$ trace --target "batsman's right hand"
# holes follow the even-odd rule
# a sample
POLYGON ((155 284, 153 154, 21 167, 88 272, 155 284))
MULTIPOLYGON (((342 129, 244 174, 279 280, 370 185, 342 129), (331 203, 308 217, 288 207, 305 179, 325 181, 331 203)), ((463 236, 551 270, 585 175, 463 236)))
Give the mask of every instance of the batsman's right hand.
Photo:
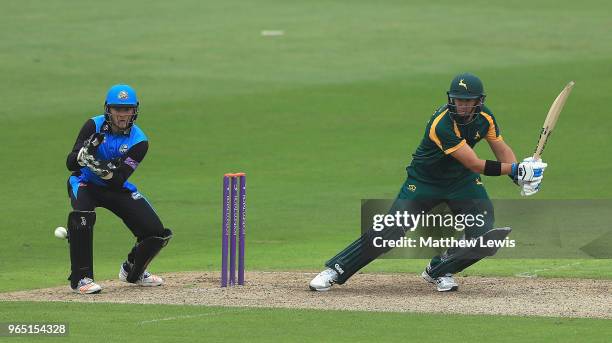
POLYGON ((529 182, 525 182, 521 187, 521 195, 524 196, 530 196, 538 192, 541 188, 541 181, 542 183, 541 179, 540 181, 529 182))
POLYGON ((93 133, 88 139, 84 141, 83 147, 79 151, 77 158, 77 162, 82 166, 99 166, 99 162, 96 160, 95 155, 99 146, 104 140, 104 133, 93 133))

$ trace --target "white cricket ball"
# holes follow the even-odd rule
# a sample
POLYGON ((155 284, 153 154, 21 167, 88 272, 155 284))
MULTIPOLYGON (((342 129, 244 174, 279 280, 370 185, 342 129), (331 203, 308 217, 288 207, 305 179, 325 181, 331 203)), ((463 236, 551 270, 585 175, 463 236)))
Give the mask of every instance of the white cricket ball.
POLYGON ((67 232, 66 228, 62 227, 57 227, 54 232, 54 234, 57 238, 61 239, 65 239, 67 236, 67 232))

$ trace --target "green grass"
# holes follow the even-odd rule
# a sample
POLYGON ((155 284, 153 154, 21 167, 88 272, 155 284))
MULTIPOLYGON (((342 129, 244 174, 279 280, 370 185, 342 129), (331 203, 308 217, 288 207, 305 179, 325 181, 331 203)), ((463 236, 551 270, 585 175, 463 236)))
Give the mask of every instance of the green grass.
MULTIPOLYGON (((434 109, 446 101, 445 92, 452 77, 465 69, 480 75, 503 135, 521 159, 533 151, 541 123, 552 101, 569 79, 577 82, 544 156, 549 165, 540 199, 612 199, 612 147, 609 140, 612 124, 608 117, 612 50, 609 40, 611 4, 604 1, 463 2, 353 1, 129 1, 83 2, 27 0, 2 4, 0 58, 3 136, 0 146, 2 190, 0 212, 3 246, 0 250, 0 291, 64 285, 69 266, 67 245, 53 237, 53 228, 65 224, 69 208, 64 160, 83 121, 100 112, 107 87, 123 81, 136 87, 142 104, 138 123, 150 137, 150 153, 131 179, 155 206, 166 226, 173 228, 176 236, 151 267, 155 271, 210 270, 219 269, 221 175, 231 170, 248 172, 248 268, 252 270, 318 270, 325 261, 358 235, 360 198, 394 198, 405 176, 404 169, 423 134, 424 124, 434 109), (285 30, 283 37, 261 37, 260 30, 285 30)), ((367 314, 325 312, 313 332, 336 332, 337 327, 350 327, 346 334, 374 335, 388 328, 388 336, 425 335, 416 324, 432 329, 449 321, 467 338, 485 334, 478 323, 491 323, 487 332, 499 330, 537 340, 569 339, 581 335, 595 339, 600 321, 543 319, 375 314, 377 330, 369 331, 350 324, 367 314)), ((513 275, 526 272, 558 277, 611 278, 610 260, 548 260, 486 260, 465 272, 480 275, 513 275)), ((263 320, 279 320, 277 328, 254 338, 306 333, 307 320, 318 317, 318 311, 250 310, 230 315, 204 317, 146 328, 161 335, 193 335, 180 329, 207 320, 228 323, 234 315, 253 325, 263 320), (289 314, 297 319, 291 329, 282 330, 289 314)), ((113 278, 134 241, 120 220, 100 208, 95 233, 96 278, 113 278)), ((115 323, 140 306, 55 304, 51 305, 2 304, 32 319, 56 318, 55 311, 113 313, 115 323)), ((425 260, 383 260, 366 267, 367 272, 420 272, 425 260)), ((520 194, 507 178, 488 178, 484 181, 492 199, 518 199, 520 194)), ((119 325, 116 333, 85 318, 75 319, 73 339, 90 330, 116 336, 137 335, 119 325)), ((151 316, 215 311, 220 309, 169 307, 151 307, 151 316)), ((485 159, 492 156, 483 142, 476 151, 485 159)))
MULTIPOLYGON (((7 248, 0 250, 0 291, 62 284, 67 267, 67 245, 53 238, 52 229, 65 223, 69 207, 64 184, 67 174, 62 164, 78 129, 87 118, 99 112, 106 87, 118 81, 132 83, 140 94, 142 106, 139 122, 152 141, 149 155, 132 179, 158 210, 165 224, 174 229, 176 236, 154 265, 160 271, 219 268, 220 176, 226 171, 241 170, 248 172, 249 269, 314 269, 358 234, 360 198, 394 197, 404 178, 404 168, 422 136, 423 126, 432 110, 445 101, 444 92, 451 77, 460 70, 470 70, 481 75, 504 136, 520 157, 531 153, 547 108, 565 82, 573 78, 578 82, 544 156, 550 164, 544 188, 537 198, 610 198, 612 194, 608 140, 612 124, 601 118, 607 106, 610 47, 602 30, 608 24, 602 4, 538 2, 527 12, 503 4, 423 5, 395 2, 380 6, 364 2, 313 2, 291 5, 280 2, 261 2, 249 5, 236 2, 210 3, 205 10, 195 10, 198 2, 140 4, 118 2, 109 4, 138 14, 130 17, 128 28, 123 17, 98 15, 90 6, 35 2, 5 5, 8 20, 0 24, 6 36, 0 69, 7 81, 0 86, 0 93, 8 100, 0 112, 7 129, 0 150, 6 167, 0 171, 4 184, 0 209, 7 248), (263 29, 284 29, 287 35, 273 39, 259 36, 263 29), (440 12, 462 19, 443 25, 440 12), (494 39, 482 34, 476 22, 483 23, 494 39)), ((98 278, 114 277, 118 265, 132 245, 131 235, 119 220, 100 209, 95 241, 95 259, 98 278)), ((516 188, 505 178, 485 178, 491 198, 519 198, 516 188)), ((608 261, 589 261, 575 267, 558 270, 556 276, 606 277, 603 272, 584 273, 586 264, 608 271, 608 261)), ((380 264, 385 271, 421 269, 410 262, 380 264)), ((496 274, 511 275, 522 263, 502 263, 496 274)), ((491 156, 483 142, 477 151, 485 158, 491 156)), ((534 267, 546 269, 550 261, 541 261, 534 267)))
POLYGON ((138 341, 145 336, 166 342, 205 341, 209 342, 246 340, 250 342, 269 341, 305 341, 309 340, 348 342, 365 341, 440 341, 450 339, 459 342, 487 341, 506 342, 526 341, 533 342, 568 342, 579 341, 602 342, 612 334, 612 328, 607 320, 589 319, 531 318, 500 316, 477 316, 457 315, 451 316, 405 313, 370 313, 362 312, 210 307, 154 305, 47 303, 17 303, 5 302, 0 304, 5 310, 0 315, 0 322, 69 322, 69 341, 107 342, 112 341, 138 341))

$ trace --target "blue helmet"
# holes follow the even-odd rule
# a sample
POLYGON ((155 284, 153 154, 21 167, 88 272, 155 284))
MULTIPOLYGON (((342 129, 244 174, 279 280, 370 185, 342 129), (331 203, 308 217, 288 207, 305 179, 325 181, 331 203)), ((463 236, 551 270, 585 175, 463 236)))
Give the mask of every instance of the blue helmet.
POLYGON ((135 112, 130 121, 129 126, 130 128, 136 119, 138 114, 139 102, 135 90, 131 86, 124 84, 118 84, 111 87, 107 93, 105 101, 105 117, 106 121, 110 124, 111 123, 110 112, 110 107, 126 107, 135 108, 135 112))

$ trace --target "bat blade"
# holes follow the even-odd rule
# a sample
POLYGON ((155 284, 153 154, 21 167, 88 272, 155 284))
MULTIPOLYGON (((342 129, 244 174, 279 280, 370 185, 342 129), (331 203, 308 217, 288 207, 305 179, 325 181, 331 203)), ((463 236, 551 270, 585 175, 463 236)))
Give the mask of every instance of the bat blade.
POLYGON ((541 131, 537 146, 535 150, 533 155, 534 159, 539 159, 541 156, 545 148, 547 142, 552 133, 561 112, 569 95, 571 92, 575 83, 574 81, 570 81, 564 88, 554 101, 549 110, 541 131))

